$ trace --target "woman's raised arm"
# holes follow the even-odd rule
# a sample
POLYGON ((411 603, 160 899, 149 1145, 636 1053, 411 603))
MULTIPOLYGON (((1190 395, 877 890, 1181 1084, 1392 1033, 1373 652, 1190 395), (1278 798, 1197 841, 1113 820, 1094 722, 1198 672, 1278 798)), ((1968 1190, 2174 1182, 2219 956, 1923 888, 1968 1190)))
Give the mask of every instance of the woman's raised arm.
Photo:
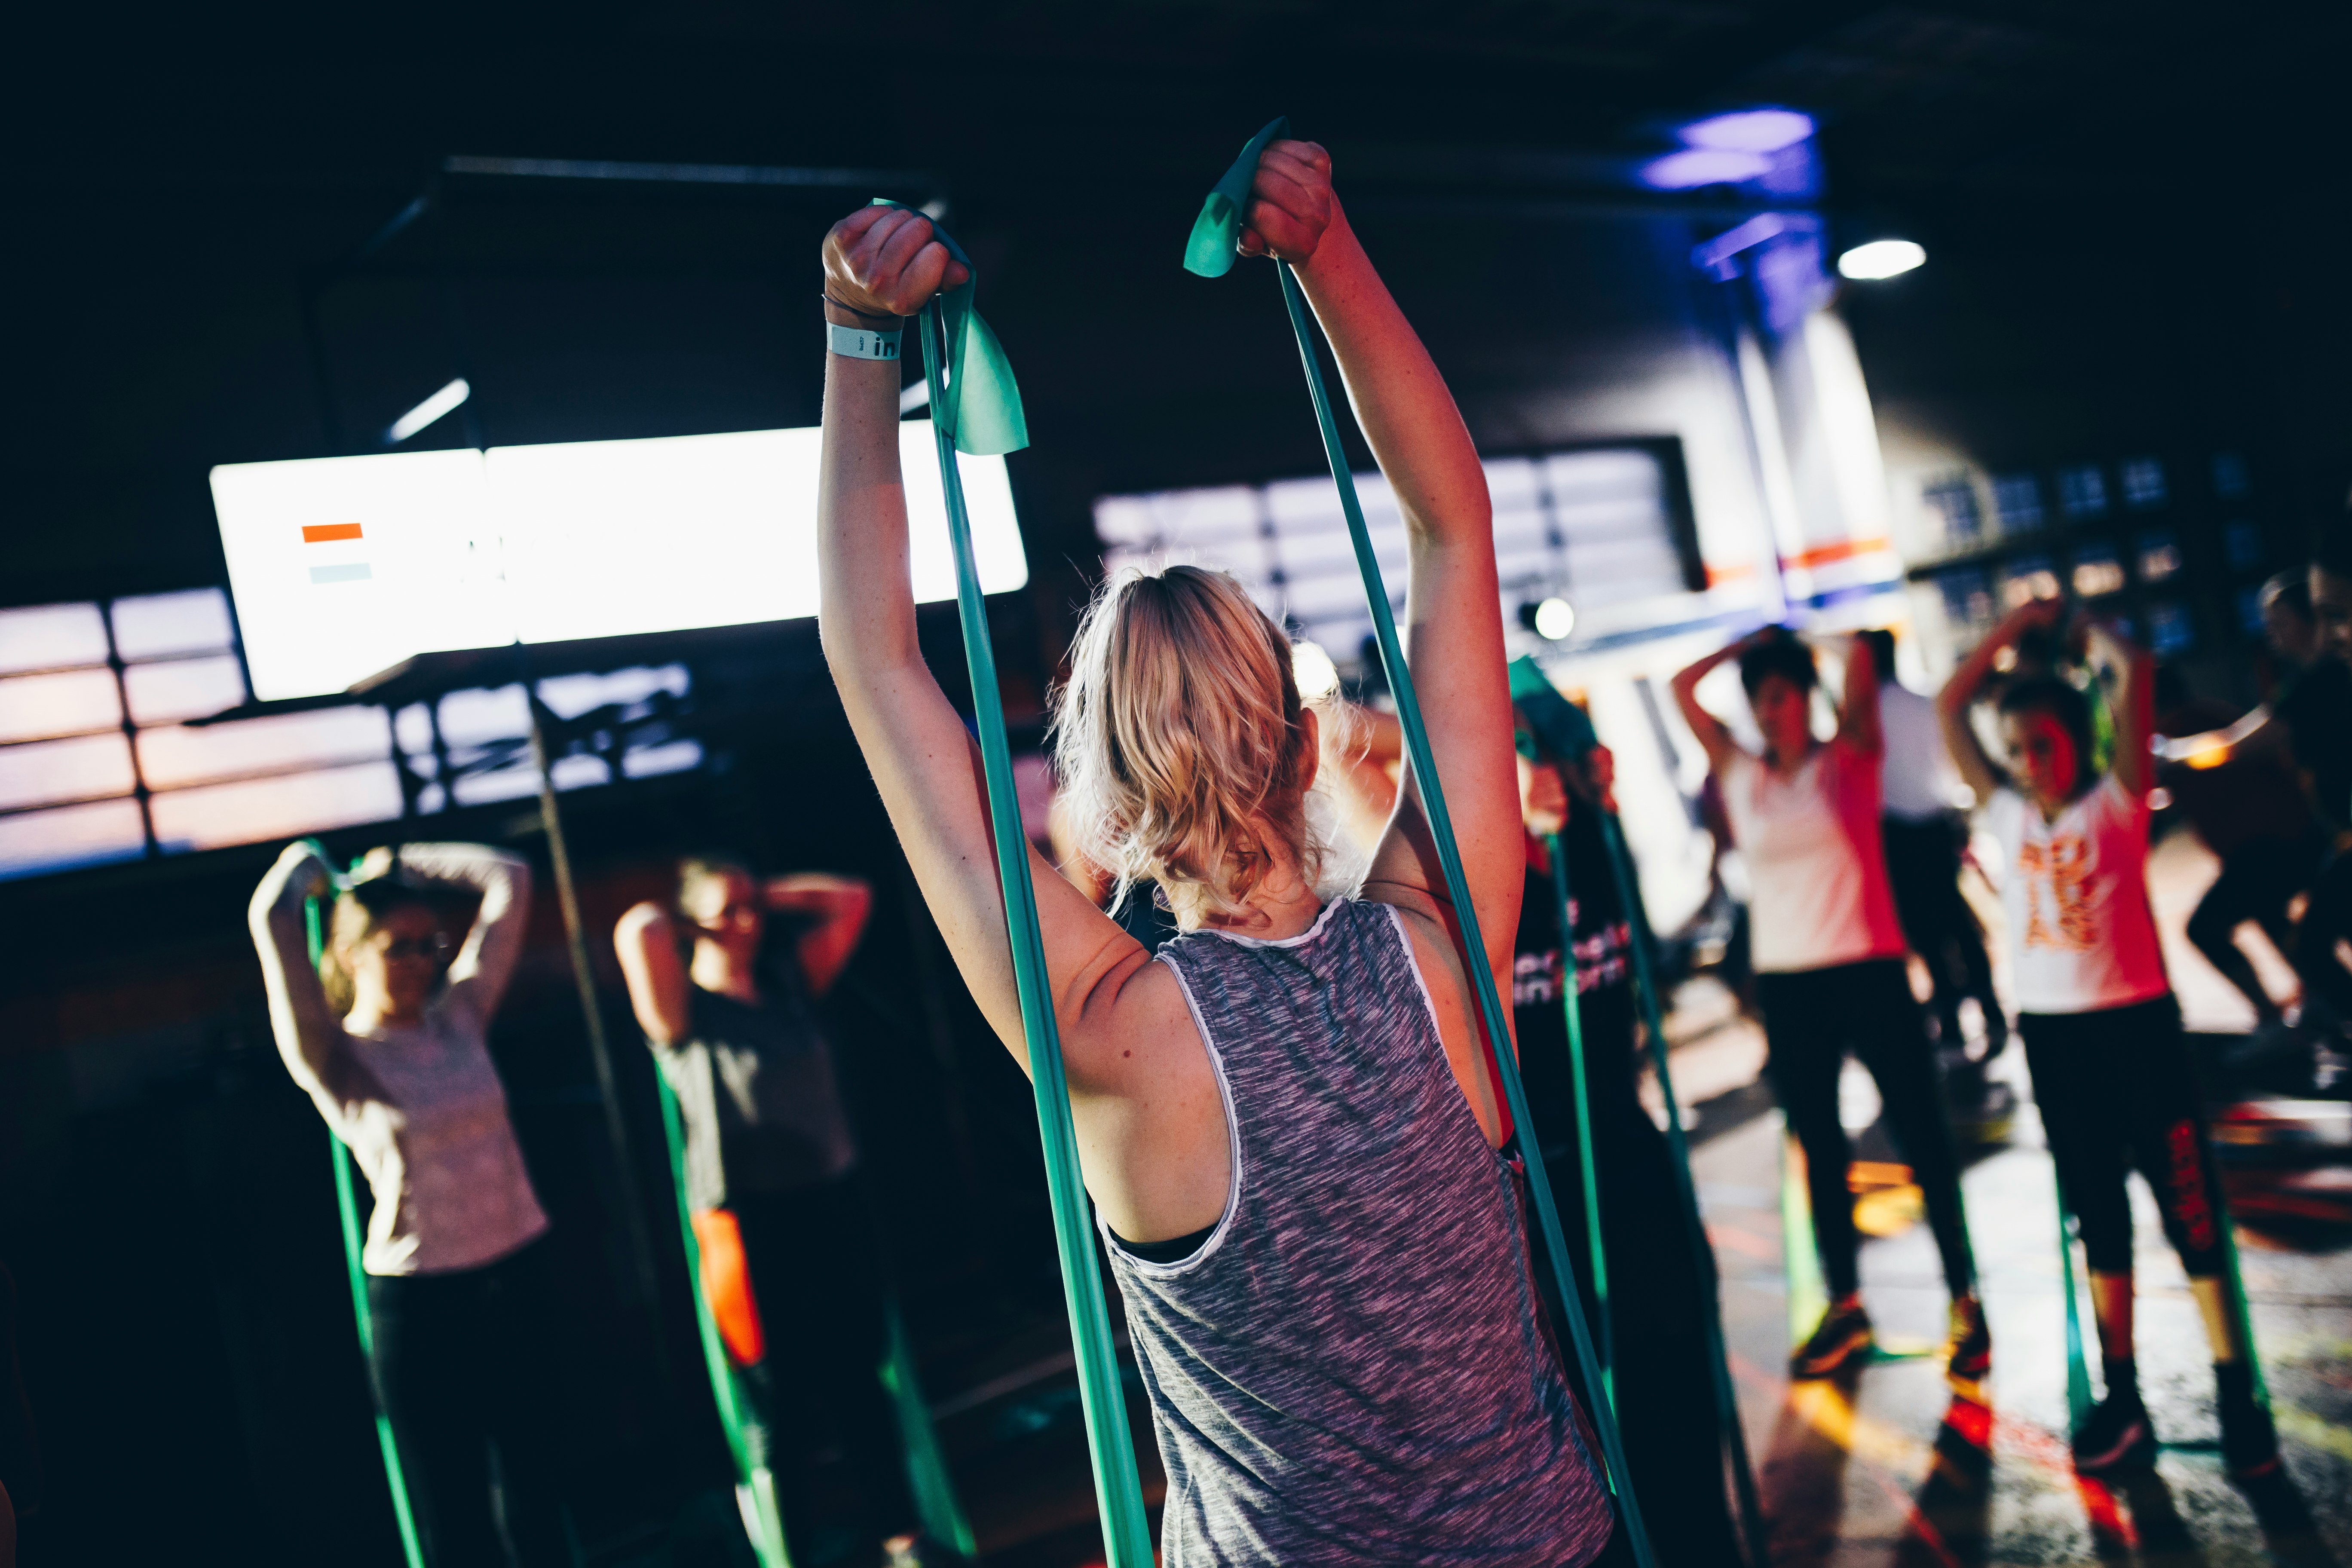
MULTIPOLYGON (((993 1028, 1025 1069, 1028 1065, 980 757, 967 730, 920 656, 910 583, 907 510, 899 459, 898 363, 828 354, 818 525, 823 647, 852 727, 921 889, 967 984, 993 1028)), ((1124 983, 1149 961, 1144 950, 1033 851, 1029 855, 1050 979, 1074 1090, 1117 1092, 1123 1079, 1118 1050, 1088 1048, 1103 1033, 1074 1027, 1115 999, 1124 983)), ((963 276, 919 214, 880 206, 865 208, 836 225, 824 244, 828 319, 846 327, 911 316, 940 289, 963 276)))
POLYGON ((474 844, 403 844, 396 852, 398 873, 412 882, 439 883, 470 889, 479 894, 478 912, 446 974, 448 1001, 467 1007, 487 1029, 520 955, 530 904, 531 875, 528 862, 508 851, 474 844))
MULTIPOLYGON (((1291 263, 1333 349, 1356 418, 1399 501, 1410 543, 1403 644, 1490 963, 1508 973, 1523 865, 1516 757, 1487 487, 1483 468, 1453 398, 1431 357, 1373 268, 1332 191, 1329 156, 1316 143, 1277 140, 1262 153, 1240 244, 1245 255, 1275 255, 1291 263)), ((1399 811, 1383 836, 1366 882, 1450 901, 1417 785, 1407 764, 1399 811)))
POLYGON ((342 1100, 351 1087, 345 1080, 353 1065, 342 1048, 343 1035, 310 955, 304 904, 310 897, 331 898, 330 872, 306 841, 289 845, 262 880, 249 904, 248 923, 262 967, 273 1036, 290 1075, 306 1092, 342 1100))

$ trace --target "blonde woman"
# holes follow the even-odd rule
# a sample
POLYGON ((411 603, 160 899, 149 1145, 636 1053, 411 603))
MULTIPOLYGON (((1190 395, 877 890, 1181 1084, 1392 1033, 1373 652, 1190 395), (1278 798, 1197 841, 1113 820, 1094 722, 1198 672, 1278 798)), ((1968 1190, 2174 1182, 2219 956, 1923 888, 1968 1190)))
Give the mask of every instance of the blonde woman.
POLYGON ((410 845, 372 852, 355 886, 335 898, 320 964, 310 963, 303 902, 330 891, 329 869, 304 843, 281 854, 253 898, 248 919, 263 967, 274 1034, 289 1071, 358 1161, 375 1199, 362 1258, 375 1341, 371 1377, 397 1436, 427 1561, 434 1564, 568 1564, 570 1555, 551 1483, 545 1232, 549 1229, 522 1160, 485 1037, 521 949, 530 900, 530 868, 509 853, 471 845, 410 845), (453 957, 436 893, 479 896, 478 912, 453 957), (501 1505, 492 1508, 494 1449, 501 1505))
MULTIPOLYGON (((1361 426, 1402 503, 1410 542, 1407 642, 1487 951, 1462 952, 1419 793, 1410 775, 1359 893, 1326 899, 1302 802, 1318 767, 1318 721, 1300 702, 1286 638, 1229 575, 1186 566, 1114 579, 1086 616, 1056 713, 1059 771, 1090 859, 1118 878, 1155 880, 1182 931, 1155 959, 1033 851, 1032 869, 1085 1174, 1123 1293, 1170 1481, 1161 1544, 1166 1563, 1455 1563, 1579 1568, 1605 1550, 1612 1519, 1567 1386, 1538 1328, 1512 1159, 1487 1071, 1466 963, 1484 963, 1507 984, 1521 884, 1519 808, 1488 499, 1479 461, 1444 384, 1349 227, 1319 146, 1283 140, 1264 152, 1241 240, 1244 254, 1290 260, 1332 344, 1361 426)), ((828 360, 820 524, 823 641, 847 712, 921 887, 976 999, 1016 1059, 1027 1064, 977 755, 918 648, 898 437, 898 365, 835 353, 828 360)), ((907 316, 962 275, 918 214, 876 207, 837 224, 824 246, 828 319, 844 327, 907 316)), ((1087 242, 1068 265, 1118 266, 1118 246, 1087 242)))

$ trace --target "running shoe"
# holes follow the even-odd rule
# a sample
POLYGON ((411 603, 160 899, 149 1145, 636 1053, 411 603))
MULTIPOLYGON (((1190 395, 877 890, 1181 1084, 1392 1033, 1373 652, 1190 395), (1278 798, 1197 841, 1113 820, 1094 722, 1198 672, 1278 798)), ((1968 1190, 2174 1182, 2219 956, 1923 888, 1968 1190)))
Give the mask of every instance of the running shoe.
POLYGON ((2116 1391, 2095 1407, 2072 1440, 2074 1469, 2081 1475, 2102 1475, 2129 1468, 2145 1468, 2154 1461, 2158 1445, 2151 1423, 2136 1386, 2116 1391))
POLYGON ((1955 1384, 1975 1384, 1984 1382, 1990 1371, 1990 1339, 1980 1301, 1973 1297, 1961 1297, 1951 1302, 1950 1327, 1947 1342, 1948 1379, 1955 1384))
POLYGON ((1810 1339, 1790 1356, 1790 1374, 1799 1380, 1828 1377, 1858 1355, 1866 1354, 1875 1344, 1871 1321, 1857 1298, 1832 1304, 1810 1339))
POLYGON ((2242 1363, 2216 1365, 2216 1376, 2223 1461, 2231 1477, 2240 1480, 2256 1479, 2275 1471, 2281 1463, 2273 1415, 2253 1393, 2251 1369, 2242 1363))

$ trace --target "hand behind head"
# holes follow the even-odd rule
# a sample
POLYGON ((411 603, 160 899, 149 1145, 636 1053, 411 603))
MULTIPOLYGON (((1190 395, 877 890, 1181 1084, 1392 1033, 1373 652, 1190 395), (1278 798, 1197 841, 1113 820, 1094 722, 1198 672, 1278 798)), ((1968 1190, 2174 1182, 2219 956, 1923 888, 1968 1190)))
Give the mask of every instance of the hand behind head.
POLYGON ((1313 257, 1327 228, 1339 217, 1339 205, 1331 185, 1329 155, 1322 146, 1309 142, 1277 140, 1267 144, 1261 155, 1236 247, 1242 255, 1252 257, 1272 256, 1296 263, 1313 257))
POLYGON ((822 249, 825 292, 835 300, 864 314, 914 315, 938 293, 965 282, 970 273, 935 237, 934 226, 924 215, 903 208, 870 205, 845 218, 829 231, 822 249))

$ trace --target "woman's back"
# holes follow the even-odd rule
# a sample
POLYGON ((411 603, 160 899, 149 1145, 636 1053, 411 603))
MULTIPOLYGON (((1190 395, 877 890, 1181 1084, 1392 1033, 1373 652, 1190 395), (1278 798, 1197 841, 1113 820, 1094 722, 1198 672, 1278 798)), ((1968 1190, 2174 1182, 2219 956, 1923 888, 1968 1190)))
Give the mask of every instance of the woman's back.
POLYGON ((1579 1439, 1570 1396, 1537 1325, 1514 1176, 1486 1142, 1451 1071, 1402 920, 1391 906, 1339 900, 1304 935, 1279 942, 1191 933, 1164 949, 1217 1068, 1233 1142, 1234 1179, 1226 1211, 1206 1243, 1182 1262, 1157 1265, 1110 1246, 1153 1405, 1171 1485, 1162 1547, 1167 1563, 1237 1563, 1560 1564, 1590 1558, 1611 1531, 1610 1507, 1579 1439))

